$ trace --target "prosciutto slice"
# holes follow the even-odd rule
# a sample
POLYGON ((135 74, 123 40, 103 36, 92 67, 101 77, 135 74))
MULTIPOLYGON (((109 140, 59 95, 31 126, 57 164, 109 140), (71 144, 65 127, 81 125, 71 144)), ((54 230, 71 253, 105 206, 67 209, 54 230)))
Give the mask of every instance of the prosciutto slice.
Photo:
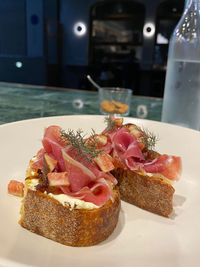
MULTIPOLYGON (((117 180, 116 179, 112 174, 108 172, 106 173, 102 171, 98 168, 96 164, 90 164, 86 161, 82 160, 81 162, 76 161, 80 167, 81 168, 85 167, 85 170, 90 171, 90 175, 88 171, 88 173, 91 178, 94 179, 95 176, 97 178, 95 179, 103 178, 110 181, 115 185, 117 184, 117 180), (92 172, 92 176, 91 174, 92 172)), ((65 153, 69 156, 74 159, 76 154, 75 150, 71 150, 69 145, 68 147, 64 148, 65 153)))
POLYGON ((181 158, 179 157, 166 155, 165 153, 158 158, 150 162, 146 162, 143 167, 146 172, 153 173, 159 173, 171 180, 178 180, 181 174, 182 167, 181 158))
POLYGON ((113 139, 114 147, 116 149, 121 152, 123 152, 124 158, 126 159, 130 157, 132 157, 138 160, 144 161, 144 157, 141 151, 137 141, 136 137, 129 132, 126 128, 121 128, 115 135, 113 139))
POLYGON ((121 127, 116 129, 108 135, 112 136, 113 148, 112 157, 113 155, 115 166, 117 167, 128 168, 133 171, 138 171, 146 173, 160 174, 171 180, 178 180, 181 174, 182 167, 181 162, 181 158, 179 157, 167 155, 165 154, 160 156, 155 159, 147 161, 144 156, 140 147, 137 139, 135 135, 131 134, 126 127, 121 127))
POLYGON ((98 206, 102 206, 104 204, 109 200, 111 196, 110 194, 110 190, 106 183, 95 181, 97 182, 91 185, 93 186, 86 186, 82 188, 77 192, 71 192, 68 187, 60 187, 63 193, 72 197, 74 197, 85 201, 90 202, 98 206))
MULTIPOLYGON (((85 201, 91 202, 99 206, 103 205, 107 200, 111 198, 110 188, 108 183, 103 181, 109 180, 115 185, 117 181, 112 174, 101 171, 96 164, 89 164, 81 158, 77 159, 76 154, 76 150, 72 150, 71 146, 66 146, 61 140, 60 132, 61 128, 58 126, 53 125, 45 129, 44 136, 42 141, 43 147, 37 154, 38 161, 32 164, 32 168, 38 168, 42 169, 43 164, 43 160, 44 154, 49 156, 57 161, 57 164, 53 172, 49 173, 48 176, 51 185, 55 186, 65 194, 81 199, 85 201)), ((107 152, 112 150, 111 141, 106 147, 107 152)))
POLYGON ((80 190, 85 186, 86 186, 91 182, 96 180, 96 176, 87 168, 82 164, 79 162, 75 160, 66 153, 64 149, 62 151, 63 157, 68 175, 70 185, 71 189, 72 192, 76 192, 80 190))
POLYGON ((106 144, 98 149, 101 150, 102 150, 107 153, 110 154, 113 148, 112 149, 112 144, 110 140, 108 140, 106 144))
POLYGON ((113 154, 115 158, 119 158, 122 162, 124 164, 132 170, 137 170, 141 164, 145 161, 145 159, 141 151, 137 141, 136 137, 129 132, 126 128, 120 128, 115 134, 113 138, 113 142, 114 150, 113 154))

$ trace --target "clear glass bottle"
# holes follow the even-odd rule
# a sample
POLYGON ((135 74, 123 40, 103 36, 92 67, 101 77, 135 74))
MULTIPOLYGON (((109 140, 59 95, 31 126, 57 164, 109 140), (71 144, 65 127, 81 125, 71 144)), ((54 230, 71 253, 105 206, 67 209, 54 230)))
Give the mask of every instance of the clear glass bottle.
POLYGON ((200 130, 200 0, 186 0, 185 8, 183 14, 172 35, 170 41, 168 55, 167 69, 164 94, 162 116, 162 121, 175 124, 194 129, 200 130))

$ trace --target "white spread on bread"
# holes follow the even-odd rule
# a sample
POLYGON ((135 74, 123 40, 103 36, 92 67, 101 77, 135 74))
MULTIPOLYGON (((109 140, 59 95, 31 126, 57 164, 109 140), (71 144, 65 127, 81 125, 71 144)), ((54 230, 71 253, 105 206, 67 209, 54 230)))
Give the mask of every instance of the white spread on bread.
POLYGON ((90 202, 88 202, 75 198, 73 198, 65 194, 61 194, 55 195, 51 193, 48 194, 48 195, 59 201, 61 204, 65 206, 66 204, 70 206, 70 210, 74 209, 86 209, 88 210, 98 208, 100 207, 94 204, 90 202))
POLYGON ((165 182, 172 185, 174 182, 174 181, 168 179, 163 175, 159 173, 149 173, 137 172, 141 175, 151 177, 157 178, 161 179, 165 182))
MULTIPOLYGON (((94 204, 90 202, 86 202, 86 201, 71 197, 65 194, 59 194, 55 195, 55 194, 50 193, 47 195, 55 199, 61 203, 64 207, 66 205, 70 207, 70 210, 75 209, 84 209, 89 210, 97 208, 99 208, 99 206, 97 206, 94 204)), ((26 182, 26 187, 27 187, 32 190, 36 190, 35 188, 39 183, 39 179, 27 179, 26 182)))

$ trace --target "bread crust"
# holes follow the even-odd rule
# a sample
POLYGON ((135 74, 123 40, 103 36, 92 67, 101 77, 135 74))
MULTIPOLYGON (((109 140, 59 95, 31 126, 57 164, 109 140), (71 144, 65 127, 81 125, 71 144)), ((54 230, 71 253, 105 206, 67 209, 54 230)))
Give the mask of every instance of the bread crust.
POLYGON ((106 239, 113 231, 117 225, 120 209, 120 196, 117 186, 113 191, 113 202, 110 200, 105 203, 102 207, 90 210, 82 209, 70 209, 70 207, 62 205, 60 202, 46 194, 39 191, 28 188, 23 203, 21 213, 21 219, 19 222, 21 226, 35 233, 65 245, 74 246, 92 246, 106 239))
POLYGON ((145 175, 140 175, 140 174, 130 170, 121 168, 117 168, 113 171, 113 175, 114 175, 118 181, 118 183, 121 199, 127 202, 154 213, 167 217, 170 215, 173 210, 173 195, 175 191, 173 187, 168 183, 167 183, 160 178, 152 177, 145 175))

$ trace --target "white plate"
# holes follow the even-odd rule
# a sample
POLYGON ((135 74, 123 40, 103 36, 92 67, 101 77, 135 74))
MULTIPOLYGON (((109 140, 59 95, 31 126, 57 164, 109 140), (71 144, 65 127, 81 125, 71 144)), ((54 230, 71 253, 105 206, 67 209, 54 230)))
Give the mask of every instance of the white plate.
POLYGON ((18 221, 20 217, 19 212, 21 199, 7 194, 7 185, 10 179, 24 180, 25 170, 30 158, 34 155, 41 146, 41 141, 44 127, 54 124, 59 125, 66 129, 76 129, 81 128, 89 135, 91 127, 98 132, 104 128, 104 116, 73 116, 42 118, 12 123, 0 126, 0 158, 1 166, 0 171, 1 175, 0 198, 0 266, 71 266, 87 267, 120 266, 171 266, 199 266, 200 238, 200 176, 199 172, 200 166, 200 132, 159 122, 128 118, 124 120, 146 127, 158 135, 160 140, 157 146, 157 150, 162 153, 181 155, 183 162, 183 173, 180 181, 175 184, 174 212, 169 220, 123 202, 118 225, 113 234, 105 241, 93 247, 79 248, 68 247, 32 233, 19 226, 18 221))

